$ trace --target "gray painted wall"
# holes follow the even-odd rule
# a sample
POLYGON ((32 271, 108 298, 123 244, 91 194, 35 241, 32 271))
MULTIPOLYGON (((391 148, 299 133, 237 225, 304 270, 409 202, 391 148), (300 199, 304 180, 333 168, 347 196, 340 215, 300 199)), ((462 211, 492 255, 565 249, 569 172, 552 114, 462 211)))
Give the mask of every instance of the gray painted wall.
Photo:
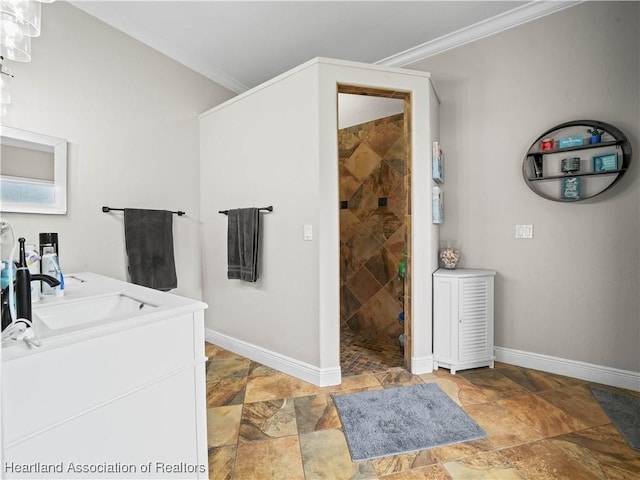
POLYGON ((68 215, 2 214, 13 223, 17 236, 24 236, 30 243, 38 243, 38 232, 59 232, 61 265, 66 272, 92 271, 123 280, 127 279, 122 212, 102 214, 101 205, 187 211, 188 216, 174 219, 174 244, 179 288, 172 292, 197 299, 201 298, 198 178, 199 164, 198 114, 235 95, 217 84, 64 2, 43 5, 42 36, 33 40, 33 60, 28 63, 13 62, 12 103, 2 121, 4 125, 67 139, 69 143, 68 164, 68 215))
POLYGON ((445 222, 441 229, 441 239, 455 239, 462 253, 461 267, 496 268, 496 346, 633 371, 640 371, 640 312, 639 308, 640 246, 640 143, 640 2, 588 2, 406 67, 431 72, 441 102, 441 141, 445 155, 445 222), (542 199, 529 190, 522 178, 521 165, 525 153, 536 137, 559 123, 580 119, 598 119, 621 128, 630 138, 635 157, 625 177, 609 191, 591 200, 565 204, 542 199), (514 239, 515 224, 534 224, 533 240, 514 239))
POLYGON ((339 384, 339 253, 337 85, 369 85, 373 88, 409 92, 412 97, 412 115, 411 149, 412 153, 412 214, 412 288, 421 293, 412 298, 413 325, 412 370, 421 373, 431 370, 431 273, 435 268, 437 229, 430 222, 429 183, 431 142, 437 132, 436 117, 428 114, 437 109, 427 74, 329 59, 313 59, 201 115, 201 180, 200 187, 203 241, 203 299, 210 305, 204 316, 209 338, 236 352, 319 385, 339 384), (262 215, 260 276, 256 284, 227 279, 226 247, 228 220, 219 210, 273 205, 273 212, 262 215), (305 224, 312 226, 313 238, 305 242, 303 234, 305 224))

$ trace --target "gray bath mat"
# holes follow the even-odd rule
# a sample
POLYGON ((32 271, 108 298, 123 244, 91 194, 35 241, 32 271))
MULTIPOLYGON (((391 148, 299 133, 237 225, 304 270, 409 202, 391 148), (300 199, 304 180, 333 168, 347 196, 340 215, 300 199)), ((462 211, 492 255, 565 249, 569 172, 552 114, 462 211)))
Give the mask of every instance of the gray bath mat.
POLYGON ((600 390, 592 387, 592 392, 602 407, 604 411, 631 447, 636 450, 640 450, 640 398, 609 391, 600 390))
POLYGON ((486 437, 486 433, 454 402, 435 384, 422 384, 411 386, 334 396, 334 401, 337 408, 353 461, 416 451, 433 447, 468 441, 486 437))

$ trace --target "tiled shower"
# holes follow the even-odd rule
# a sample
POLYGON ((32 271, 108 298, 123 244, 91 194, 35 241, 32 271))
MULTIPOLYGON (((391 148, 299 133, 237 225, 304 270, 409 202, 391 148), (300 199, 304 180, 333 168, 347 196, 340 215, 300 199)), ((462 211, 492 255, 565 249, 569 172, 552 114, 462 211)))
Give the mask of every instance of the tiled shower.
MULTIPOLYGON (((349 363, 350 345, 363 346, 367 350, 382 352, 386 367, 402 365, 402 351, 398 339, 404 329, 398 319, 404 308, 404 299, 409 293, 407 278, 402 278, 399 268, 407 254, 407 189, 409 176, 403 113, 338 130, 339 156, 340 229, 341 323, 342 368, 345 372, 345 362, 349 363), (400 364, 390 366, 389 362, 400 364)), ((377 367, 368 359, 360 360, 360 367, 377 367)))

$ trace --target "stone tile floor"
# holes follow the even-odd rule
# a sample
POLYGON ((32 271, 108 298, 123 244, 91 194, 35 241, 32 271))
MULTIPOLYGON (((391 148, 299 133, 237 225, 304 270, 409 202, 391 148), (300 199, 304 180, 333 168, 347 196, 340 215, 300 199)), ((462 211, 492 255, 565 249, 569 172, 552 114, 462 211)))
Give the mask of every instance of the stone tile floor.
POLYGON ((338 480, 342 479, 417 480, 512 480, 623 480, 640 479, 640 452, 630 448, 602 410, 590 391, 588 382, 505 364, 497 364, 495 369, 485 368, 461 371, 454 376, 442 369, 430 374, 413 375, 400 367, 369 371, 343 378, 342 385, 321 388, 279 372, 210 344, 206 344, 209 461, 210 480, 338 480), (485 439, 360 462, 352 462, 331 395, 422 383, 435 382, 489 434, 485 439))
POLYGON ((403 351, 398 342, 394 342, 384 334, 379 337, 369 338, 364 337, 353 332, 346 324, 342 324, 340 334, 340 362, 343 377, 365 373, 369 371, 374 371, 385 370, 390 367, 400 367, 404 365, 403 351))

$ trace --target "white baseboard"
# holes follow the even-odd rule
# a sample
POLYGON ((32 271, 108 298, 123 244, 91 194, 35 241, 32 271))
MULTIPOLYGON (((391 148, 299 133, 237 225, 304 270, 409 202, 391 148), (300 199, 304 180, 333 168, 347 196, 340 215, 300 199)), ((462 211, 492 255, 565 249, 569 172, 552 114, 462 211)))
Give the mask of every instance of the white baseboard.
MULTIPOLYGON (((496 361, 523 367, 571 377, 602 384, 636 391, 640 391, 640 373, 551 356, 501 347, 495 347, 496 361)), ((262 364, 318 386, 326 386, 337 385, 341 383, 341 368, 323 369, 220 333, 210 329, 205 329, 205 339, 209 342, 262 364)), ((429 373, 433 371, 433 355, 422 357, 412 357, 411 362, 412 373, 417 374, 429 373)))
POLYGON ((523 367, 571 377, 602 384, 635 391, 640 391, 640 372, 635 372, 556 357, 500 347, 495 347, 496 361, 523 367))
POLYGON ((338 385, 341 383, 341 368, 322 369, 306 363, 243 341, 207 328, 205 331, 205 341, 216 345, 255 361, 320 387, 338 385))
POLYGON ((428 373, 432 373, 434 364, 433 359, 433 355, 430 355, 422 357, 411 357, 411 373, 416 375, 428 373))

